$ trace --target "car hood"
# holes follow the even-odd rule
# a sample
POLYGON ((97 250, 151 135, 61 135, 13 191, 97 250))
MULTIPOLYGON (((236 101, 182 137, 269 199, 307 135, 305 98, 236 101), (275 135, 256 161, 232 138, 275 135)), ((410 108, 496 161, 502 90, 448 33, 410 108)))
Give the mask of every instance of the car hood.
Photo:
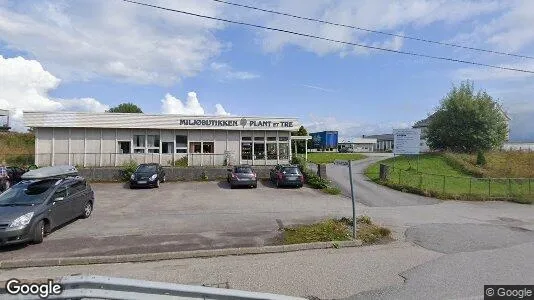
POLYGON ((9 223, 16 219, 17 218, 25 214, 36 210, 36 205, 34 206, 0 206, 0 224, 9 223))
POLYGON ((138 172, 134 173, 135 178, 148 178, 152 176, 153 175, 158 174, 155 172, 138 172))

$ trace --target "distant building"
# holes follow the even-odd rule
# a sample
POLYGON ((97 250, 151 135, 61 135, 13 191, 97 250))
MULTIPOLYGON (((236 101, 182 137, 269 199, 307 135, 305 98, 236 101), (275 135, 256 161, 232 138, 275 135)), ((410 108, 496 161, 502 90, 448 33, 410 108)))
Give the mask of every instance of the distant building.
POLYGON ((393 150, 394 148, 394 138, 393 134, 382 134, 378 135, 364 135, 361 137, 371 139, 376 139, 377 141, 374 152, 375 151, 380 152, 388 152, 393 150))
POLYGON ((376 148, 377 142, 377 138, 355 138, 351 139, 343 140, 338 143, 338 152, 374 152, 376 148))
POLYGON ((9 115, 9 110, 0 110, 0 131, 9 131, 11 127, 10 128, 9 115))
POLYGON ((324 131, 320 132, 309 133, 312 138, 311 143, 311 149, 322 151, 335 151, 338 147, 338 131, 324 131))

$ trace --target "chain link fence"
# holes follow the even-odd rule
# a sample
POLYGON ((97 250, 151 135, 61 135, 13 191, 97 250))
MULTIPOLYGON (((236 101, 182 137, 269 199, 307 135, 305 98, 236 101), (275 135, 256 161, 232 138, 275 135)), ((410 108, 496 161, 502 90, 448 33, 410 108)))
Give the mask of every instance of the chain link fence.
POLYGON ((411 188, 425 193, 446 195, 454 197, 495 198, 534 198, 534 178, 488 178, 466 177, 444 175, 419 172, 412 170, 404 170, 400 168, 394 168, 390 166, 384 181, 385 183, 403 188, 411 188))

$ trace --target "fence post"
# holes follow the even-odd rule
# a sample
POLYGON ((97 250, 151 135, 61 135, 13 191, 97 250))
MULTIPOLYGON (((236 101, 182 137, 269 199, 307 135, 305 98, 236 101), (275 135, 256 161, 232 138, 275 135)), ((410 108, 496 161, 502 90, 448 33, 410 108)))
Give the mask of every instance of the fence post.
POLYGON ((509 178, 508 181, 508 196, 511 197, 512 197, 512 191, 511 182, 511 178, 509 178))
POLYGON ((419 189, 421 189, 422 191, 423 187, 423 174, 421 173, 419 173, 419 189))
POLYGON ((529 185, 528 183, 529 189, 529 196, 531 193, 531 178, 528 179, 529 185))
POLYGON ((446 177, 447 176, 443 175, 443 186, 442 193, 445 194, 446 179, 446 177))
POLYGON ((471 195, 472 191, 472 177, 470 177, 469 184, 469 195, 471 195))
POLYGON ((489 178, 488 183, 489 193, 489 197, 491 197, 491 178, 489 178))
POLYGON ((401 183, 401 175, 402 171, 399 167, 399 186, 401 183))

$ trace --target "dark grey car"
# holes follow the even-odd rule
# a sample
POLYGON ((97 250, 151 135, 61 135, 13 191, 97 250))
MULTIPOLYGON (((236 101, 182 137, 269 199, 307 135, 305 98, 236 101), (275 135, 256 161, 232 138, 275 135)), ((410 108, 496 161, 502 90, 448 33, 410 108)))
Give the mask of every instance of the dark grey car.
POLYGON ((278 187, 287 186, 302 187, 304 183, 304 177, 300 170, 298 166, 288 165, 279 165, 272 169, 270 173, 270 178, 273 183, 278 187))
POLYGON ((30 242, 41 243, 45 235, 53 229, 79 217, 86 218, 91 215, 95 200, 93 191, 88 183, 82 177, 70 177, 63 179, 52 179, 24 180, 13 186, 0 195, 0 245, 5 245, 30 242))
POLYGON ((257 177, 254 171, 251 166, 245 165, 238 165, 228 170, 227 180, 231 188, 239 186, 246 186, 250 187, 257 188, 257 177))

